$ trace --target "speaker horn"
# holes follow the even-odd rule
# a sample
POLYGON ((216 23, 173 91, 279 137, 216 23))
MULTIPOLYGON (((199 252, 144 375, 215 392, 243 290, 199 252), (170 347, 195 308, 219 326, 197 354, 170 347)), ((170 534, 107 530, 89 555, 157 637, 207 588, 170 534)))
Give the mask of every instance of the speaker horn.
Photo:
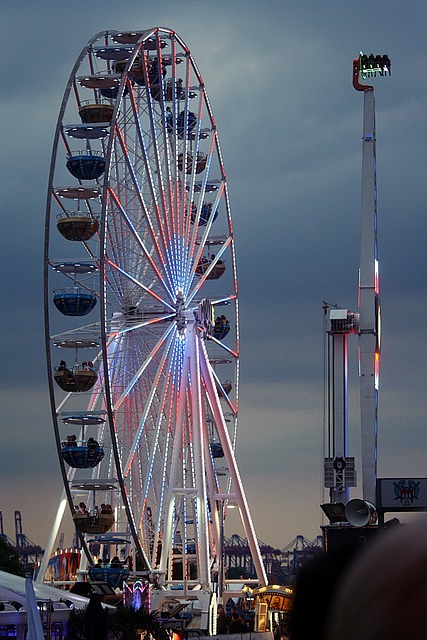
POLYGON ((375 523, 377 519, 377 514, 375 505, 370 502, 359 499, 354 499, 349 501, 345 507, 345 516, 350 524, 356 527, 361 527, 375 523))

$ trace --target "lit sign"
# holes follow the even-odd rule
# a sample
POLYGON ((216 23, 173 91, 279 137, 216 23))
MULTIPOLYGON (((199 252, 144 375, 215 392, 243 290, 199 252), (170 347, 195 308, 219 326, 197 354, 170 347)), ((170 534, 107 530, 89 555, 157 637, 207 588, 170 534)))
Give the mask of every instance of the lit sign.
POLYGON ((271 585, 266 587, 262 587, 251 592, 251 596, 253 597, 252 606, 254 609, 258 602, 266 604, 269 611, 274 611, 291 612, 293 601, 293 591, 285 587, 271 585))

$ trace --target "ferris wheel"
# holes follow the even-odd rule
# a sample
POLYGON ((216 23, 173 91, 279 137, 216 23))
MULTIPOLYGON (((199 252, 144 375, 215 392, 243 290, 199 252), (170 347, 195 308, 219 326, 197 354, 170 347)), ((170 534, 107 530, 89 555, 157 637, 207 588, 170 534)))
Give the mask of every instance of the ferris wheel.
POLYGON ((231 503, 238 507, 261 585, 266 579, 252 522, 234 455, 238 415, 239 329, 235 246, 227 184, 215 120, 201 74, 186 44, 172 30, 159 28, 137 32, 103 31, 92 38, 79 55, 66 87, 55 132, 48 190, 45 245, 45 316, 48 377, 56 445, 65 488, 46 552, 51 552, 67 502, 90 567, 98 553, 135 554, 139 568, 145 569, 162 589, 181 583, 212 585, 212 574, 219 557, 224 514, 231 503))

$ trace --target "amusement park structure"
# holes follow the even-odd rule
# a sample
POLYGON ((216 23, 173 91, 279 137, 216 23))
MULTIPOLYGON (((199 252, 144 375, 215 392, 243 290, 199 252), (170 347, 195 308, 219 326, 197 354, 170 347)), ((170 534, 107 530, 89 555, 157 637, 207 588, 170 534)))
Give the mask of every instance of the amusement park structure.
MULTIPOLYGON (((267 588, 267 573, 283 567, 283 555, 257 539, 235 456, 239 402, 239 309, 234 234, 226 175, 215 121, 202 76, 185 42, 171 29, 157 28, 133 32, 105 31, 94 36, 79 54, 66 86, 55 131, 46 205, 44 269, 45 333, 49 389, 55 443, 64 486, 37 580, 43 581, 65 514, 79 536, 80 572, 94 582, 105 579, 106 569, 98 561, 118 557, 107 565, 117 587, 132 574, 147 582, 153 610, 196 605, 200 628, 214 634, 217 602, 224 602, 232 593, 225 570, 244 568, 260 589, 267 588), (237 507, 246 538, 225 538, 227 510, 237 507)), ((370 520, 376 484, 380 319, 377 233, 374 88, 360 83, 361 78, 391 73, 388 56, 361 56, 353 63, 353 86, 364 93, 361 237, 358 312, 330 308, 328 337, 330 409, 324 484, 330 489, 330 508, 350 506, 349 488, 355 485, 354 461, 348 454, 347 348, 350 333, 359 335, 361 408, 363 504, 353 505, 354 520, 370 520)), ((294 566, 316 546, 302 541, 301 555, 294 555, 294 566)))
POLYGON ((66 509, 78 532, 83 552, 82 568, 91 576, 98 558, 118 553, 151 582, 153 606, 158 607, 169 598, 198 599, 205 613, 213 600, 222 598, 224 521, 230 504, 239 510, 259 585, 266 585, 266 575, 234 452, 237 434, 239 358, 240 347, 235 242, 226 177, 216 124, 201 73, 186 44, 169 28, 133 32, 105 31, 93 37, 79 55, 66 85, 55 133, 48 187, 45 242, 45 328, 49 389, 55 438, 64 487, 39 576, 42 581, 66 509))
POLYGON ((376 132, 375 127, 375 101, 374 86, 360 82, 370 77, 391 75, 391 64, 387 55, 361 55, 353 61, 353 87, 364 95, 363 121, 360 258, 358 289, 358 311, 354 312, 324 304, 325 314, 329 311, 328 348, 328 383, 327 390, 329 411, 327 429, 327 454, 325 460, 325 487, 330 488, 330 503, 321 506, 332 523, 347 521, 359 527, 375 521, 377 461, 378 399, 381 330, 378 251, 377 240, 376 132), (348 337, 352 334, 357 335, 359 340, 359 364, 362 459, 361 460, 363 500, 350 500, 350 487, 356 486, 355 458, 349 456, 348 445, 348 337))

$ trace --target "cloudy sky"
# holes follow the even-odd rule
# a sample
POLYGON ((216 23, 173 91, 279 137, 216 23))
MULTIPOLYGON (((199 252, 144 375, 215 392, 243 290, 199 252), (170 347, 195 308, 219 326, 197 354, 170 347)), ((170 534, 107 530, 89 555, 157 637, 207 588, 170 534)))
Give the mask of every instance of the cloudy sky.
MULTIPOLYGON (((0 235, 2 344, 1 389, 0 507, 7 533, 13 538, 13 511, 21 509, 25 534, 44 547, 61 490, 48 402, 44 347, 42 286, 44 217, 48 172, 55 124, 66 81, 79 52, 92 35, 105 29, 136 30, 157 26, 172 27, 188 45, 202 73, 217 121, 230 191, 237 246, 241 312, 241 408, 237 457, 259 540, 284 548, 298 533, 312 539, 320 533, 322 492, 323 300, 356 310, 359 245, 361 146, 363 96, 351 87, 352 60, 361 51, 390 55, 393 76, 376 80, 379 239, 383 328, 383 344, 380 399, 379 476, 426 476, 426 345, 424 323, 427 316, 426 275, 426 106, 427 101, 425 29, 427 10, 424 0, 353 2, 346 0, 239 0, 142 2, 17 0, 1 9, 2 55, 0 107, 2 231, 0 235)), ((351 454, 360 460, 356 342, 353 337, 350 366, 351 383, 350 398, 351 454)))

